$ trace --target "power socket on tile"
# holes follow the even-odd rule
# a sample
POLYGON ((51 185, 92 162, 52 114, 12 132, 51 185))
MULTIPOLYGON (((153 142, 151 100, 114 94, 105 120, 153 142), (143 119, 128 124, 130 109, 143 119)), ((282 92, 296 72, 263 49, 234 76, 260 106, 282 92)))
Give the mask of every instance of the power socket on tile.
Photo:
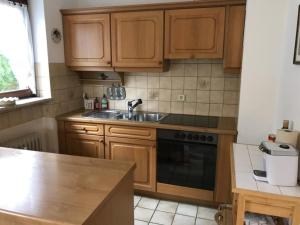
POLYGON ((186 96, 184 95, 178 95, 177 97, 177 101, 181 101, 184 102, 186 98, 186 96))

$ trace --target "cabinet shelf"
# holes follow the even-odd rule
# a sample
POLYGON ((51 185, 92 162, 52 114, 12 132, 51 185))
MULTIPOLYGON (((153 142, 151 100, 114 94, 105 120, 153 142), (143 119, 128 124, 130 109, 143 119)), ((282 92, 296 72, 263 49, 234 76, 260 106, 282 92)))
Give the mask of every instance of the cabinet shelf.
POLYGON ((110 85, 118 83, 119 84, 124 85, 124 73, 110 72, 105 72, 101 73, 97 72, 98 73, 92 72, 87 72, 85 73, 81 73, 80 75, 80 79, 83 84, 100 85, 110 85))

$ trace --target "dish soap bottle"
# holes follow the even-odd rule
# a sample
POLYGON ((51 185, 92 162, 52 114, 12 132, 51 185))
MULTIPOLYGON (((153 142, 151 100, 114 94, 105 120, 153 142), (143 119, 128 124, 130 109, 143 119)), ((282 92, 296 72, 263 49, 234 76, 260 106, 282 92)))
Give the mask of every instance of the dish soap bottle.
POLYGON ((95 103, 94 101, 95 107, 93 108, 100 110, 101 108, 100 102, 96 96, 95 103))
POLYGON ((103 110, 107 110, 108 108, 108 100, 105 94, 104 94, 101 101, 101 109, 103 110))

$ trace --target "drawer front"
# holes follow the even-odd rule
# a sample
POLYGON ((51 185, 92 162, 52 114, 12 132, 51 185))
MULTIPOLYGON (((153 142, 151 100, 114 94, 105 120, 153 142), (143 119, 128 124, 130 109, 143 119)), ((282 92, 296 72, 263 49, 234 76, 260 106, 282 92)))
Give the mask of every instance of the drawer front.
POLYGON ((137 127, 125 126, 110 125, 106 125, 105 128, 105 135, 115 137, 119 137, 130 138, 148 140, 156 140, 156 129, 150 128, 137 127))
POLYGON ((66 123, 65 124, 65 128, 67 132, 84 134, 97 135, 102 135, 104 134, 104 130, 103 125, 98 124, 80 123, 72 122, 68 122, 66 123))

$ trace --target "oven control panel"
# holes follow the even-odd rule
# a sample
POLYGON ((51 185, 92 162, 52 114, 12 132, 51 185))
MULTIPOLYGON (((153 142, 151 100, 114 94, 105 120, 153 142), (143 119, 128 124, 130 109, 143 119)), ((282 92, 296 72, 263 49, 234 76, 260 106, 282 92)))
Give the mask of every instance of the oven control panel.
POLYGON ((172 140, 177 141, 192 142, 210 144, 218 144, 218 136, 217 134, 197 132, 183 131, 174 130, 158 129, 157 132, 157 138, 160 139, 172 140))

